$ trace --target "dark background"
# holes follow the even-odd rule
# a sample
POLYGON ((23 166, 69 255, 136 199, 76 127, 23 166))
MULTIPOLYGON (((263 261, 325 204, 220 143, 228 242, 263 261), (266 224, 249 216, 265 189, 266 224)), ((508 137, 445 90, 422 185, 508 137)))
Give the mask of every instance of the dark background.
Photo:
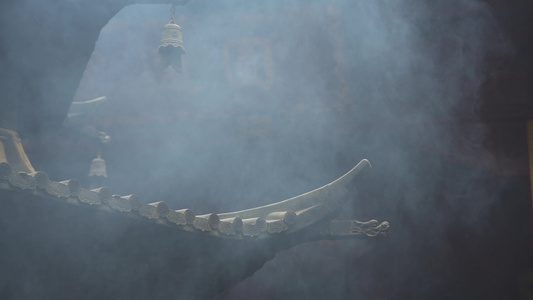
POLYGON ((342 214, 343 218, 388 220, 392 229, 387 239, 307 243, 282 252, 251 277, 221 295, 219 299, 531 299, 532 293, 531 201, 525 124, 533 115, 533 37, 533 3, 529 1, 448 1, 437 5, 414 1, 364 3, 341 1, 251 3, 247 1, 192 1, 176 9, 177 22, 183 29, 186 50, 183 73, 157 69, 157 49, 161 27, 168 21, 169 5, 129 7, 110 20, 126 4, 118 1, 109 3, 14 1, 2 3, 0 54, 2 103, 1 119, 4 127, 18 130, 33 166, 48 173, 53 180, 75 178, 89 186, 88 168, 100 148, 109 173, 104 183, 118 194, 139 194, 145 202, 166 201, 174 209, 188 207, 199 213, 231 211, 271 203, 314 189, 339 177, 364 157, 370 160, 374 169, 342 214), (88 111, 84 122, 110 134, 112 141, 104 146, 75 126, 63 126, 71 102, 106 96, 109 101, 88 111))

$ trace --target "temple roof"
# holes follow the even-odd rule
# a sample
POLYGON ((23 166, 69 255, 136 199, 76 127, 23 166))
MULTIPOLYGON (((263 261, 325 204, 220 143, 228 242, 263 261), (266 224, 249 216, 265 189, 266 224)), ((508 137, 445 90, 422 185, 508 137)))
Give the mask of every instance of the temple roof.
POLYGON ((315 229, 315 238, 323 238, 327 236, 334 238, 362 235, 373 236, 384 234, 389 226, 387 222, 378 223, 375 219, 369 222, 347 221, 339 221, 323 222, 333 219, 346 200, 346 193, 353 181, 366 169, 370 167, 368 160, 362 160, 359 164, 343 176, 329 184, 304 194, 283 201, 260 207, 240 211, 217 214, 213 213, 197 215, 189 209, 171 210, 164 201, 145 203, 137 195, 115 195, 107 186, 89 190, 81 187, 78 181, 71 179, 58 182, 51 180, 45 172, 39 171, 29 173, 25 172, 13 172, 11 165, 7 162, 0 162, 0 188, 30 194, 44 199, 60 201, 68 204, 106 211, 149 221, 158 224, 175 227, 181 230, 223 238, 237 239, 258 238, 271 238, 283 233, 293 233, 320 222, 323 224, 315 229))

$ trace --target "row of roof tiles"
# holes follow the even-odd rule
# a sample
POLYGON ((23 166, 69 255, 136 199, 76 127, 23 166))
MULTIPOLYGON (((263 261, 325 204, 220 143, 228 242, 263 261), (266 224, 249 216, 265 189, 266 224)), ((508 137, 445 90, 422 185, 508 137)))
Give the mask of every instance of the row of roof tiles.
POLYGON ((46 173, 39 171, 33 173, 13 172, 8 162, 1 162, 0 167, 0 187, 7 189, 20 189, 37 195, 60 200, 71 204, 84 205, 104 210, 117 212, 132 216, 143 218, 164 225, 177 225, 187 231, 199 231, 211 234, 236 238, 242 238, 279 233, 288 229, 292 224, 296 223, 297 217, 296 213, 291 211, 275 212, 266 219, 259 217, 242 219, 238 216, 229 218, 220 219, 218 214, 212 214, 197 215, 190 209, 171 210, 165 202, 161 201, 150 203, 143 203, 138 195, 115 195, 107 186, 94 189, 86 189, 81 187, 78 181, 71 179, 57 182, 50 180, 46 173))
MULTIPOLYGON (((0 188, 22 190, 43 197, 51 198, 71 204, 86 206, 148 220, 162 225, 175 226, 185 231, 198 232, 224 238, 242 239, 249 238, 269 238, 281 233, 296 231, 330 215, 332 210, 339 206, 338 199, 344 197, 337 195, 338 191, 332 192, 331 186, 336 182, 347 180, 361 172, 369 164, 365 159, 351 171, 336 181, 319 189, 285 201, 263 207, 238 212, 219 214, 214 213, 197 215, 190 209, 173 210, 163 201, 145 203, 136 195, 115 195, 107 186, 94 189, 86 189, 81 187, 78 181, 71 179, 57 182, 50 180, 46 173, 39 171, 30 173, 20 172, 14 172, 8 162, 0 162, 0 188), (313 192, 326 200, 316 203, 309 197, 313 192), (286 207, 297 208, 296 212, 286 207), (280 211, 275 211, 277 207, 280 211)), ((362 235, 371 236, 384 235, 389 227, 389 223, 374 220, 363 222, 353 220, 341 221, 333 220, 319 228, 317 234, 323 234, 335 236, 349 236, 362 235)))

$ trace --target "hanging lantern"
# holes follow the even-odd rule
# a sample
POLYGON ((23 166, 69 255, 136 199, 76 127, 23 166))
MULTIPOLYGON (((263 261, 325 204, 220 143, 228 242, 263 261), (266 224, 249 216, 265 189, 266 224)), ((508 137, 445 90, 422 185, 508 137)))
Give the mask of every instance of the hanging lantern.
POLYGON ((100 157, 98 154, 97 158, 94 158, 91 163, 90 168, 89 177, 96 176, 98 176, 107 177, 106 166, 105 160, 100 157))
POLYGON ((165 25, 162 33, 161 42, 159 46, 159 52, 161 59, 162 70, 170 65, 178 72, 181 72, 182 68, 181 61, 181 55, 185 53, 185 49, 183 43, 183 37, 181 27, 175 23, 174 18, 175 6, 171 6, 171 19, 168 24, 165 25))

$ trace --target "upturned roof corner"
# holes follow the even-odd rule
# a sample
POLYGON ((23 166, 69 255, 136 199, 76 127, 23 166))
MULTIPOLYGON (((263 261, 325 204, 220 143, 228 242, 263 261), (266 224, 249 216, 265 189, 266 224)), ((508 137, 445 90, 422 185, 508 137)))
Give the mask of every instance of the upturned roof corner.
POLYGON ((347 200, 348 187, 358 180, 371 166, 369 161, 364 159, 344 175, 332 182, 309 192, 281 201, 267 205, 234 212, 212 213, 197 215, 190 209, 172 209, 163 201, 145 202, 135 195, 116 195, 107 187, 92 189, 82 188, 77 180, 71 179, 60 181, 52 181, 45 172, 34 170, 15 131, 0 129, 0 189, 13 190, 30 194, 48 200, 55 200, 92 209, 96 209, 139 219, 189 232, 225 239, 268 239, 290 234, 297 235, 306 228, 306 240, 331 239, 359 236, 385 236, 389 226, 388 222, 379 222, 375 220, 364 222, 353 220, 335 220, 342 206, 347 200))

